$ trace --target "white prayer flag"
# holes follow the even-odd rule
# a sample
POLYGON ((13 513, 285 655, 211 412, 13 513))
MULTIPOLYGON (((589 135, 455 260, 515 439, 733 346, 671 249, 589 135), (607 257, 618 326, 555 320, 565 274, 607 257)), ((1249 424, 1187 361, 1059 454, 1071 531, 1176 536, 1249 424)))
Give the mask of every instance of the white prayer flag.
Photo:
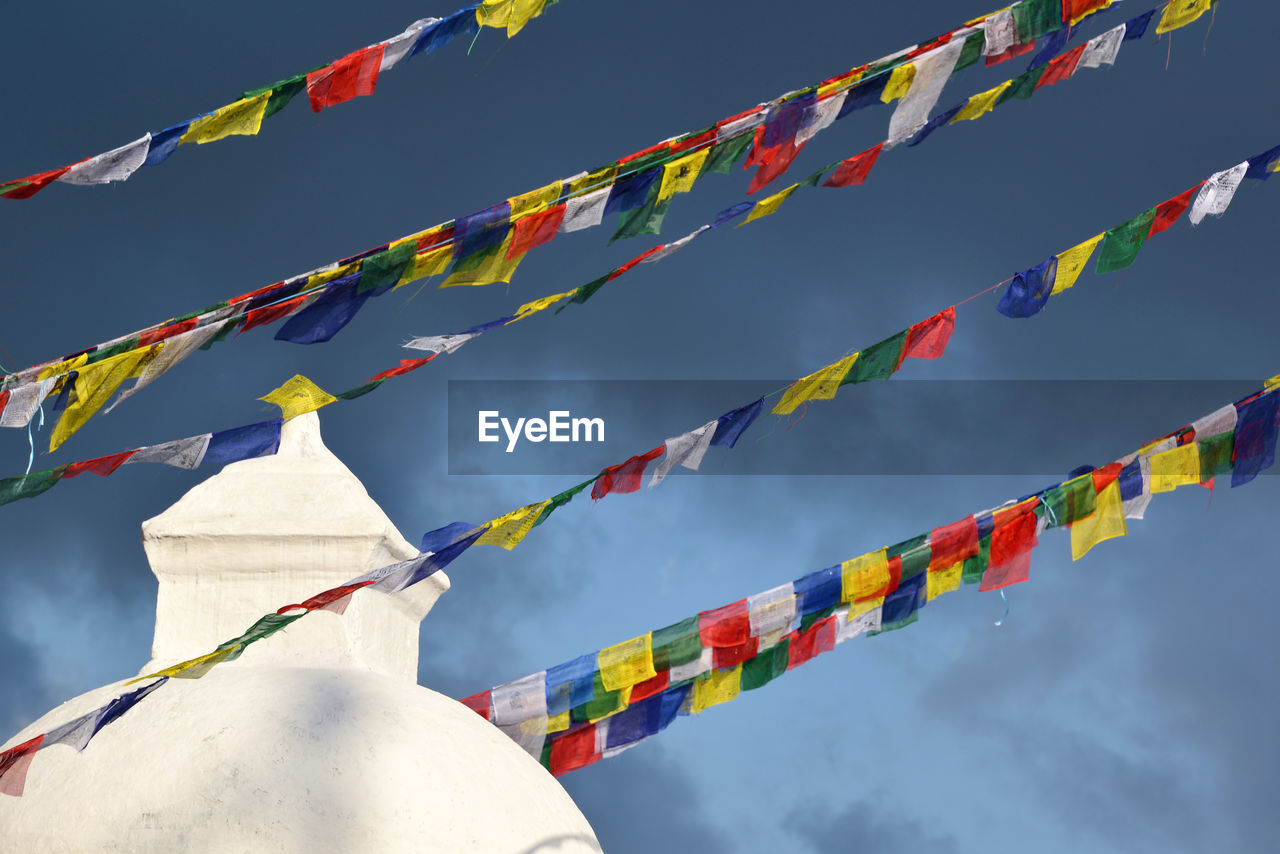
POLYGON ((1077 68, 1098 68, 1104 65, 1113 65, 1123 42, 1126 25, 1121 24, 1089 40, 1077 63, 1077 68))
POLYGON ((560 234, 581 230, 599 225, 603 218, 604 210, 613 185, 592 191, 584 195, 568 199, 566 203, 566 212, 559 230, 560 234))
POLYGON ((451 334, 414 338, 402 346, 406 348, 431 352, 438 354, 450 354, 454 352, 466 343, 479 335, 481 333, 466 333, 462 334, 451 334))
POLYGON ((424 28, 429 25, 437 22, 442 19, 432 17, 420 19, 407 27, 403 33, 383 42, 384 48, 379 73, 388 71, 395 67, 407 54, 412 48, 424 28))
POLYGON ((714 435, 718 420, 714 420, 702 426, 679 436, 665 440, 665 453, 655 470, 649 484, 651 488, 659 484, 676 464, 692 470, 697 470, 714 435))
POLYGON ((143 462, 160 463, 186 469, 194 469, 200 465, 207 450, 212 434, 205 434, 140 448, 126 460, 126 464, 143 462))
POLYGON ((1250 164, 1246 161, 1230 169, 1216 173, 1203 184, 1191 207, 1189 218, 1193 225, 1198 225, 1207 213, 1218 217, 1225 213, 1250 164))
POLYGON ((793 583, 789 582, 769 590, 747 598, 751 636, 759 637, 773 633, 789 631, 796 617, 796 606, 793 583))
POLYGON ((921 55, 914 60, 915 74, 907 92, 899 102, 891 119, 888 138, 884 144, 886 149, 892 147, 910 138, 928 123, 930 111, 934 108, 964 46, 964 39, 953 40, 940 47, 921 55))
POLYGON ((496 725, 513 724, 534 718, 547 718, 546 689, 546 673, 543 671, 494 688, 491 693, 492 713, 492 722, 496 725))
POLYGON ((148 133, 139 139, 120 147, 100 154, 74 165, 59 177, 58 181, 75 185, 93 185, 126 180, 143 164, 149 151, 152 134, 148 133))

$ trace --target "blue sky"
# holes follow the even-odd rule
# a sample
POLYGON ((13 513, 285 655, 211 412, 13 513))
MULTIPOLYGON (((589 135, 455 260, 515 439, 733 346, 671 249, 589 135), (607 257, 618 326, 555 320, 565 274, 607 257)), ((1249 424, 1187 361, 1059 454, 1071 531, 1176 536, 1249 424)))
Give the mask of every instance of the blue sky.
MULTIPOLYGON (((610 851, 826 850, 865 847, 931 852, 1269 850, 1280 738, 1264 723, 1280 692, 1269 667, 1277 544, 1270 532, 1280 486, 1266 476, 1240 490, 1187 490, 1153 501, 1146 521, 1072 565, 1065 535, 1048 533, 1002 627, 1000 598, 967 589, 932 604, 909 630, 850 643, 738 701, 677 723, 650 743, 563 779, 610 851)), ((462 379, 784 379, 805 374, 1069 247, 1280 141, 1280 124, 1266 111, 1278 10, 1265 4, 1230 4, 1172 38, 1125 44, 1118 61, 883 157, 865 186, 797 194, 775 218, 705 236, 679 255, 636 271, 582 306, 506 328, 366 397, 322 412, 323 436, 410 540, 451 520, 484 520, 577 483, 568 476, 448 476, 447 382, 462 379)), ((51 187, 30 201, 0 203, 7 308, 0 318, 0 359, 22 367, 242 293, 600 164, 910 45, 988 10, 964 0, 879 4, 566 0, 509 42, 494 31, 394 70, 371 96, 313 116, 300 100, 269 122, 261 136, 199 147, 109 188, 51 187)), ((567 506, 512 553, 475 549, 448 570, 454 586, 423 624, 420 683, 461 697, 789 580, 1041 487, 1082 463, 1103 463, 1218 406, 1171 383, 1166 414, 1101 406, 1067 434, 1032 417, 1042 395, 996 413, 1012 452, 1030 440, 1054 467, 1030 476, 1015 463, 983 476, 739 476, 723 454, 650 492, 567 506)), ((230 3, 145 14, 92 4, 5 7, 7 89, 0 166, 13 177, 74 161, 229 101, 241 91, 308 69, 449 7, 385 1, 374 8, 332 3, 230 3)), ((1002 318, 990 297, 962 306, 946 359, 909 363, 895 380, 1256 380, 1277 372, 1269 249, 1276 182, 1245 184, 1224 219, 1174 225, 1121 274, 1085 277, 1029 321, 1002 318)), ((1 510, 0 731, 13 732, 66 698, 132 674, 148 659, 156 595, 137 529, 210 473, 132 465, 108 479, 85 477, 1 510)), ((564 236, 529 256, 509 288, 399 290, 372 303, 332 343, 301 348, 257 331, 192 358, 144 393, 97 419, 37 468, 272 417, 257 398, 297 372, 337 391, 399 360, 406 337, 459 331, 534 298, 583 284, 658 241, 642 237, 608 246, 605 228, 564 236)), ((852 387, 787 431, 763 420, 732 455, 808 454, 890 433, 927 449, 953 442, 959 426, 943 400, 909 420, 869 413, 852 387)), ((890 110, 856 112, 813 139, 791 170, 798 176, 883 140, 890 110)), ((744 196, 748 173, 707 177, 671 208, 662 236, 677 238, 744 196)), ((617 462, 723 412, 723 401, 676 423, 654 401, 652 442, 601 448, 600 465, 617 462)), ((1026 68, 1024 59, 954 76, 939 102, 945 108, 1026 68)), ((0 447, 6 475, 26 466, 26 434, 5 430, 0 447)), ((1089 36, 1148 8, 1129 0, 1085 30, 1089 36)))

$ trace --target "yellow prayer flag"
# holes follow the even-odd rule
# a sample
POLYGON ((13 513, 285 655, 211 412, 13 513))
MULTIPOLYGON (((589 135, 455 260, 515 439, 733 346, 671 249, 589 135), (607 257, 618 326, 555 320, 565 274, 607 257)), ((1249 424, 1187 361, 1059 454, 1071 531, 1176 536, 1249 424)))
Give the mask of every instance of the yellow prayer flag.
POLYGON ((568 190, 570 195, 576 195, 588 193, 600 189, 613 183, 619 170, 617 163, 604 167, 596 171, 568 181, 568 190))
POLYGON ((164 342, 160 342, 143 348, 125 352, 90 365, 79 365, 72 395, 50 436, 50 452, 55 450, 89 420, 113 394, 123 382, 139 373, 140 369, 158 353, 164 342))
POLYGON ((523 319, 529 315, 543 310, 572 295, 577 292, 577 288, 563 293, 552 295, 535 300, 520 306, 512 320, 508 321, 508 325, 515 322, 523 319))
POLYGON ((676 194, 689 192, 693 187, 703 168, 711 151, 710 147, 703 148, 678 158, 664 165, 662 179, 657 199, 659 203, 668 199, 676 194))
POLYGON ((897 66, 893 69, 881 95, 882 102, 887 103, 902 97, 907 93, 915 77, 916 68, 913 62, 897 66))
POLYGON ((510 221, 513 222, 521 217, 542 211, 553 205, 559 198, 562 184, 558 180, 543 187, 508 199, 510 207, 510 221))
POLYGON ((510 551, 523 540, 551 501, 549 499, 542 502, 525 506, 497 518, 488 523, 488 530, 475 541, 475 545, 492 545, 499 546, 510 551))
POLYGON ((451 261, 453 249, 451 245, 440 246, 415 255, 405 269, 396 287, 418 279, 443 273, 451 261))
POLYGON ((540 15, 545 5, 546 0, 483 0, 476 11, 477 22, 482 26, 488 26, 497 28, 506 27, 509 38, 518 33, 531 19, 540 15))
POLYGON ((735 699, 740 693, 742 664, 738 664, 726 670, 714 670, 707 676, 694 682, 691 699, 690 713, 697 714, 709 708, 735 699))
MULTIPOLYGON (((891 581, 888 566, 887 549, 883 549, 842 562, 842 602, 852 602, 882 596, 891 581)), ((851 612, 851 617, 856 615, 851 612)))
POLYGON ((886 598, 882 596, 869 599, 850 603, 848 611, 848 619, 853 620, 869 612, 881 609, 886 598))
POLYGON ((1072 556, 1073 561, 1085 555, 1094 545, 1105 540, 1128 535, 1118 479, 1098 493, 1095 509, 1091 514, 1074 522, 1070 529, 1072 556))
POLYGON ((860 353, 855 353, 794 382, 771 411, 774 414, 788 414, 801 404, 814 399, 830 400, 834 397, 843 379, 847 376, 860 353))
POLYGON ((567 730, 570 725, 570 711, 566 710, 565 712, 548 718, 547 729, 548 734, 567 730))
POLYGON ((212 113, 192 121, 180 139, 180 144, 193 143, 201 144, 218 140, 233 135, 256 135, 259 131, 272 91, 269 90, 253 97, 240 100, 220 108, 212 113))
POLYGON ((326 392, 304 376, 296 375, 279 387, 258 399, 279 406, 285 419, 313 411, 337 401, 336 397, 326 392))
POLYGON ((331 270, 315 273, 308 276, 306 288, 309 290, 316 287, 336 280, 356 271, 359 266, 359 262, 353 262, 348 264, 339 266, 331 270))
POLYGON ((972 96, 966 104, 951 121, 952 124, 965 120, 973 120, 978 118, 993 109, 996 101, 1014 81, 1008 80, 993 88, 972 96))
POLYGON ((1275 388, 1280 385, 1280 374, 1275 375, 1264 381, 1264 389, 1268 391, 1275 388))
POLYGON ((1172 0, 1166 7, 1157 26, 1156 34, 1163 34, 1182 27, 1195 21, 1211 7, 1211 0, 1172 0))
POLYGON ((606 691, 617 691, 650 679, 656 675, 652 657, 652 633, 646 634, 598 651, 598 667, 602 683, 606 691))
POLYGON ((963 568, 963 562, 958 562, 947 568, 927 573, 927 600, 931 601, 942 594, 958 590, 961 584, 963 568))
POLYGON ((50 364, 39 371, 36 378, 36 382, 41 382, 52 377, 56 377, 78 369, 88 362, 88 354, 83 353, 72 358, 50 364))
POLYGON ((508 283, 525 255, 525 252, 512 259, 507 257, 511 247, 514 231, 509 229, 504 241, 497 247, 484 252, 479 260, 463 259, 463 269, 456 268, 438 287, 443 288, 458 286, 480 286, 496 283, 508 283))
POLYGON ((1051 294, 1056 294, 1072 287, 1087 264, 1096 247, 1106 234, 1103 233, 1059 254, 1057 258, 1057 268, 1053 288, 1051 294))
POLYGON ((860 81, 865 71, 865 67, 860 67, 852 70, 848 73, 820 86, 817 92, 817 98, 819 101, 832 94, 851 87, 860 81))
POLYGON ((193 679, 200 678, 217 664, 225 660, 231 660, 238 658, 244 647, 239 644, 234 644, 227 647, 218 649, 206 654, 136 678, 125 683, 126 686, 145 679, 160 677, 167 677, 193 679))
POLYGON ((801 185, 797 183, 773 195, 761 200, 755 204, 745 221, 737 227, 763 217, 771 215, 776 212, 781 205, 801 185))
POLYGON ((1149 459, 1151 468, 1151 493, 1170 492, 1180 486, 1200 483, 1200 473, 1198 443, 1193 441, 1186 444, 1164 452, 1152 455, 1149 459))

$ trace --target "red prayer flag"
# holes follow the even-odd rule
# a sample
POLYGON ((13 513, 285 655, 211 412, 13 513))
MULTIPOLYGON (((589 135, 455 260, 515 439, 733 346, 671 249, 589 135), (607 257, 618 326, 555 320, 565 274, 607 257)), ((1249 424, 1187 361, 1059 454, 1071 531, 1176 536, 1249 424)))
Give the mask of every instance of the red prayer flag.
POLYGON ((361 96, 374 94, 385 45, 377 44, 362 49, 334 61, 331 65, 308 73, 306 87, 313 112, 320 112, 325 108, 361 96))
POLYGON ((1023 44, 1016 44, 999 54, 986 56, 985 67, 990 67, 1008 60, 1025 54, 1031 51, 1034 46, 1034 40, 1023 44))
POLYGON ((972 515, 960 521, 934 529, 930 537, 931 558, 929 567, 930 571, 945 569, 978 553, 979 549, 978 534, 976 519, 972 515))
POLYGON ((1160 204, 1156 209, 1156 213, 1147 236, 1149 238, 1167 229, 1174 224, 1190 204, 1193 198, 1204 182, 1202 181, 1183 193, 1160 204))
POLYGON ((506 257, 510 260, 514 260, 529 250, 552 240, 558 232, 566 212, 566 204, 560 204, 553 208, 517 219, 513 226, 512 242, 506 257))
POLYGON ((934 359, 943 355, 955 326, 955 306, 913 325, 909 331, 903 358, 911 357, 925 359, 934 359))
POLYGON ((556 777, 591 764, 600 759, 600 755, 595 753, 596 726, 592 724, 563 735, 552 742, 549 764, 549 770, 556 777))
POLYGON ((626 156, 618 160, 619 165, 631 162, 640 158, 669 148, 671 144, 670 140, 654 145, 626 156))
POLYGON ((316 610, 327 610, 341 615, 350 601, 349 596, 359 589, 374 583, 373 579, 358 583, 339 586, 323 592, 299 604, 286 606, 277 610, 277 614, 283 614, 287 611, 295 609, 316 610))
POLYGON ((413 371, 435 358, 436 354, 433 353, 427 357, 416 359, 402 359, 398 367, 386 370, 370 378, 368 382, 372 382, 402 375, 413 371))
POLYGON ((3 198, 12 199, 25 199, 29 198, 62 175, 75 164, 69 164, 61 168, 28 176, 18 180, 26 182, 15 188, 3 193, 3 198))
POLYGON ((1117 479, 1123 467, 1122 463, 1114 462, 1099 469, 1095 469, 1091 474, 1095 488, 1095 492, 1100 494, 1104 489, 1117 479))
POLYGON ((661 693, 669 687, 669 670, 661 670, 653 677, 632 687, 629 703, 633 704, 661 693))
POLYGON ((144 332, 140 335, 138 347, 144 347, 194 329, 197 325, 199 319, 194 317, 183 321, 168 324, 159 328, 144 332))
POLYGON ((592 498, 598 500, 611 493, 629 493, 637 491, 640 487, 645 467, 665 451, 665 443, 644 454, 634 456, 620 464, 606 468, 595 482, 592 491, 592 498))
POLYGON ((23 792, 27 772, 35 753, 39 748, 45 736, 43 733, 34 738, 16 746, 0 754, 0 793, 20 798, 23 792))
POLYGON ((1069 51, 1050 60, 1036 85, 1037 90, 1044 86, 1053 85, 1072 76, 1082 53, 1087 45, 1081 44, 1069 51))
POLYGON ((800 143, 797 147, 794 137, 767 151, 761 165, 753 177, 747 190, 748 194, 754 193, 785 173, 795 158, 803 149, 806 143, 800 143))
POLYGON ((5 409, 10 396, 10 390, 0 391, 0 415, 2 415, 5 409))
POLYGON ((702 645, 714 648, 735 647, 746 643, 750 636, 750 624, 748 603, 746 598, 715 609, 699 613, 699 635, 702 645))
POLYGON ((980 591, 990 590, 1027 580, 1029 575, 1030 551, 1037 543, 1036 534, 1037 518, 1033 510, 1035 499, 1020 505, 996 512, 992 536, 989 566, 979 586, 980 591))
POLYGON ((460 700, 461 703, 477 713, 486 720, 490 720, 491 691, 487 690, 478 694, 460 700))
POLYGON ((1062 20, 1067 23, 1078 20, 1084 16, 1107 4, 1111 0, 1062 0, 1062 20))
POLYGON ((730 647, 717 647, 713 648, 712 666, 716 669, 723 669, 731 667, 752 658, 757 654, 759 641, 758 637, 749 637, 745 643, 730 647))
POLYGON ((121 466, 124 462, 136 452, 135 449, 88 460, 71 463, 64 472, 63 478, 70 478, 75 477, 85 472, 90 472, 103 477, 108 476, 121 466))
POLYGON ((830 616, 814 624, 805 632, 792 632, 789 636, 788 671, 809 661, 817 655, 834 649, 836 633, 836 616, 830 616))
POLYGON ((714 127, 707 130, 671 144, 670 154, 674 155, 698 148, 702 147, 713 142, 717 135, 717 131, 714 127))
POLYGON ((625 263, 611 272, 606 281, 611 281, 628 272, 640 263, 650 256, 666 248, 666 243, 655 246, 625 263))
POLYGON ((268 324, 288 315, 301 306, 307 295, 302 295, 282 302, 249 311, 245 316, 245 322, 237 334, 237 337, 245 331, 259 326, 268 324))
POLYGON ((429 233, 417 239, 416 244, 416 253, 420 253, 452 241, 454 234, 454 227, 451 223, 448 227, 435 231, 429 233))
POLYGON ((840 165, 824 183, 823 186, 834 187, 841 187, 862 184, 874 165, 883 146, 883 142, 872 148, 843 161, 840 165))

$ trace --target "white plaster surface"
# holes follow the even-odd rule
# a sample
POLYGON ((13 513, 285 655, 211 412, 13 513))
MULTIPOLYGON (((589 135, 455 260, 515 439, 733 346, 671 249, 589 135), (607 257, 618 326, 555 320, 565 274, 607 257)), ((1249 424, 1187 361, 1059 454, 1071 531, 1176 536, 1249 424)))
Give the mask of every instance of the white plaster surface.
MULTIPOLYGON (((401 595, 358 591, 345 614, 313 613, 196 680, 172 679, 96 736, 83 753, 59 744, 36 753, 22 798, 0 796, 0 852, 122 851, 137 852, 489 852, 521 854, 601 851, 588 823, 555 779, 504 734, 458 702, 416 684, 418 624, 449 583, 441 572, 401 595)), ((280 455, 230 465, 143 526, 146 552, 160 583, 152 670, 208 651, 280 605, 296 602, 370 569, 416 555, 350 472, 321 443, 314 413, 286 422, 280 455)), ((68 701, 4 743, 8 748, 89 711, 130 688, 118 682, 68 701)))

